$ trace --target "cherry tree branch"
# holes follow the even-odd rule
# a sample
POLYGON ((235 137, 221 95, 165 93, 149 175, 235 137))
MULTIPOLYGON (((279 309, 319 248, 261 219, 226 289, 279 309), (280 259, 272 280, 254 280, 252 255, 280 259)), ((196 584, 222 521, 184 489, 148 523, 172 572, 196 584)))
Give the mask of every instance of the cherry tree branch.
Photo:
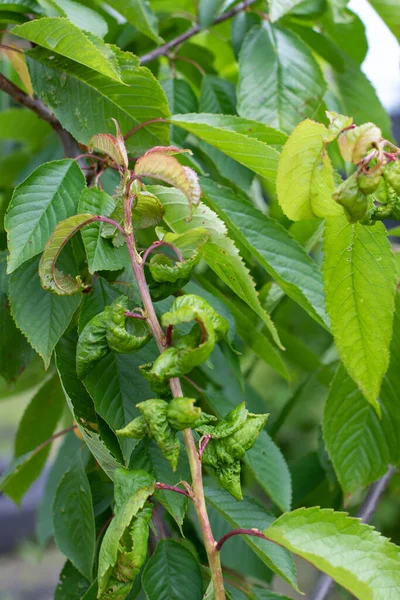
MULTIPOLYGON (((168 55, 171 50, 197 34, 203 29, 198 23, 185 32, 161 46, 146 54, 141 57, 141 64, 146 64, 162 56, 168 55)), ((211 25, 216 25, 234 17, 237 14, 243 11, 256 2, 256 0, 244 0, 228 11, 218 16, 211 25)))
POLYGON ((58 120, 50 110, 39 100, 31 97, 2 74, 0 74, 0 90, 6 93, 19 103, 37 114, 39 118, 49 123, 59 137, 63 147, 65 156, 70 158, 74 158, 79 155, 79 147, 76 141, 69 132, 64 129, 58 120))
MULTIPOLYGON (((377 509, 379 501, 386 489, 394 472, 394 468, 390 465, 388 470, 384 476, 370 486, 367 494, 356 516, 361 519, 364 523, 368 523, 375 513, 377 509)), ((326 574, 322 574, 318 579, 315 587, 308 600, 327 600, 331 593, 335 584, 334 580, 326 574)))

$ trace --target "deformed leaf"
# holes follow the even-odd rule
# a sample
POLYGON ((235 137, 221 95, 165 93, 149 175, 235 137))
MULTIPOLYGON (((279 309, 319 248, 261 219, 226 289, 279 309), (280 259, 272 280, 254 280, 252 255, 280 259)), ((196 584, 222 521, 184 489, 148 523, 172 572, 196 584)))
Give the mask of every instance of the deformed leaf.
POLYGON ((329 133, 324 125, 307 120, 296 127, 282 150, 278 168, 277 183, 278 200, 285 214, 294 221, 319 217, 333 217, 343 213, 343 209, 333 201, 332 196, 334 191, 333 170, 330 159, 325 150, 325 138, 329 133))
POLYGON ((109 134, 97 134, 92 137, 88 145, 90 151, 94 148, 106 154, 118 165, 126 170, 128 167, 128 158, 124 140, 117 121, 113 119, 116 129, 116 136, 109 134))
POLYGON ((136 194, 135 203, 132 212, 132 225, 134 230, 141 229, 145 229, 159 224, 163 218, 165 211, 163 206, 159 199, 153 194, 145 190, 141 190, 136 194))

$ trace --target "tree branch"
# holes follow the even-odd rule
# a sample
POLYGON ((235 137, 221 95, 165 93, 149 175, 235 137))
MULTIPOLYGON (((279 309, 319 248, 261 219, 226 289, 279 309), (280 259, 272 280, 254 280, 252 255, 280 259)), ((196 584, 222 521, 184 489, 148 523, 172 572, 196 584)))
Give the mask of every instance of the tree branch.
MULTIPOLYGON (((379 501, 385 491, 394 472, 394 468, 390 465, 388 470, 384 476, 370 486, 367 494, 356 516, 361 519, 364 523, 368 523, 375 513, 377 509, 379 501)), ((335 582, 327 574, 322 574, 318 579, 314 590, 310 595, 309 600, 327 600, 333 589, 335 582)))
MULTIPOLYGON (((161 56, 168 55, 170 51, 195 35, 201 31, 202 29, 200 25, 196 24, 185 32, 165 44, 142 56, 140 60, 142 65, 152 61, 161 56)), ((229 19, 234 17, 237 14, 241 12, 256 2, 256 0, 244 0, 228 11, 218 16, 211 25, 216 25, 229 19)))
POLYGON ((5 75, 0 74, 0 89, 9 95, 19 103, 37 114, 39 118, 49 123, 59 137, 63 147, 65 156, 70 158, 74 158, 79 155, 79 148, 77 143, 70 133, 65 130, 51 111, 39 100, 31 97, 4 76, 5 75))

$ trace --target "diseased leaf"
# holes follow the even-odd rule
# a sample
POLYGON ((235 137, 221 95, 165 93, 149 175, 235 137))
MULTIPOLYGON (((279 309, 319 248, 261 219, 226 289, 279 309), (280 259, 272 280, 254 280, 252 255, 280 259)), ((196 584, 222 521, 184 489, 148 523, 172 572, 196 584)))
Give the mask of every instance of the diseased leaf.
POLYGON ((176 190, 158 186, 153 186, 148 189, 159 198, 165 207, 165 213, 164 220, 175 233, 183 233, 192 228, 200 227, 206 229, 210 232, 210 238, 203 250, 203 258, 224 282, 245 302, 258 314, 268 328, 274 340, 280 345, 274 326, 271 320, 260 305, 253 281, 233 241, 228 237, 225 225, 210 209, 200 202, 194 213, 192 220, 188 223, 189 209, 185 196, 176 190))
POLYGON ((208 114, 198 114, 175 115, 170 119, 173 124, 178 125, 216 148, 256 173, 268 179, 275 180, 278 160, 279 156, 277 151, 270 145, 274 144, 280 144, 285 138, 284 134, 262 125, 240 117, 208 114))
POLYGON ((49 237, 57 223, 71 216, 75 213, 81 193, 85 186, 85 179, 75 160, 67 159, 43 164, 39 167, 26 179, 16 187, 6 215, 5 226, 8 233, 8 241, 10 253, 8 261, 8 272, 11 273, 24 262, 40 253, 44 248, 49 237))
POLYGON ((78 571, 70 561, 67 561, 64 565, 59 577, 59 581, 54 593, 54 600, 80 600, 85 594, 89 587, 89 583, 85 577, 78 571))
MULTIPOLYGON (((274 519, 272 515, 265 510, 255 499, 246 498, 238 503, 229 493, 219 488, 215 483, 207 482, 205 489, 205 494, 207 502, 235 528, 256 528, 262 531, 266 526, 270 526, 274 519)), ((296 579, 296 570, 290 554, 283 549, 262 539, 250 536, 242 536, 246 542, 263 562, 274 572, 287 581, 293 587, 297 590, 296 579)))
POLYGON ((99 38, 93 35, 85 33, 65 17, 48 17, 31 21, 14 27, 13 34, 28 40, 51 51, 84 65, 116 81, 122 81, 120 69, 114 52, 99 38))
POLYGON ((302 508, 283 515, 275 521, 264 532, 268 539, 276 542, 305 559, 316 567, 330 576, 358 599, 387 600, 389 590, 397 590, 400 585, 400 549, 369 526, 362 523, 357 519, 349 517, 346 513, 316 508, 302 508))
POLYGON ((142 584, 148 600, 184 600, 188 598, 192 600, 201 600, 203 595, 202 593, 203 585, 200 566, 192 552, 176 541, 172 540, 161 540, 158 544, 155 552, 147 564, 142 577, 142 584))
POLYGON ((298 243, 274 220, 263 214, 243 197, 226 187, 214 184, 210 179, 201 177, 200 181, 205 196, 204 200, 225 222, 233 239, 245 247, 278 283, 284 292, 303 307, 311 316, 325 327, 329 327, 329 320, 325 310, 323 285, 321 273, 317 266, 298 243))
MULTIPOLYGON (((12 315, 18 327, 23 333, 31 345, 43 359, 46 369, 49 365, 52 353, 57 343, 69 324, 81 300, 80 295, 61 297, 51 294, 42 288, 38 275, 39 257, 28 260, 12 273, 9 282, 9 298, 12 315)), ((74 267, 69 254, 64 254, 60 263, 69 269, 74 267)))
MULTIPOLYGON (((140 124, 156 118, 166 118, 170 115, 166 98, 161 86, 147 68, 138 66, 138 60, 131 54, 118 51, 118 57, 123 83, 113 80, 84 66, 40 48, 36 48, 26 53, 33 86, 36 93, 54 113, 61 123, 80 143, 87 144, 94 134, 115 133, 115 128, 111 118, 116 119, 124 135, 140 124), (74 110, 70 111, 69 106, 74 106, 74 110)), ((128 151, 133 152, 135 156, 139 156, 154 145, 169 144, 169 127, 167 123, 159 122, 152 122, 140 129, 126 141, 128 151)))
POLYGON ((335 202, 332 197, 334 190, 333 170, 330 159, 325 150, 326 138, 329 132, 324 125, 307 120, 296 127, 283 149, 278 166, 277 185, 278 200, 285 214, 291 219, 295 221, 320 217, 333 217, 343 214, 343 208, 335 202))
POLYGON ((128 169, 128 159, 124 139, 120 131, 117 121, 113 119, 116 130, 116 135, 106 134, 97 134, 92 137, 89 143, 89 150, 95 148, 110 157, 118 166, 128 169))
POLYGON ((90 583, 92 579, 92 571, 94 559, 96 542, 95 531, 95 525, 90 487, 82 461, 81 452, 78 450, 68 469, 62 478, 58 486, 54 500, 53 509, 53 525, 56 544, 61 551, 90 583))
POLYGON ((349 224, 345 216, 327 220, 325 230, 323 275, 325 284, 327 310, 331 320, 332 330, 339 353, 347 370, 369 402, 380 412, 377 400, 382 380, 389 363, 389 346, 392 333, 394 306, 394 297, 397 280, 393 254, 386 236, 385 227, 380 222, 371 227, 367 227, 359 223, 349 224))
POLYGON ((158 34, 159 25, 157 16, 152 11, 151 6, 148 0, 113 0, 112 6, 126 18, 135 28, 158 44, 162 44, 163 40, 158 34))
POLYGON ((298 37, 286 29, 271 25, 264 21, 262 26, 253 28, 246 36, 242 45, 239 58, 238 113, 243 117, 260 121, 288 133, 305 118, 314 116, 321 103, 326 87, 321 71, 310 50, 298 37))

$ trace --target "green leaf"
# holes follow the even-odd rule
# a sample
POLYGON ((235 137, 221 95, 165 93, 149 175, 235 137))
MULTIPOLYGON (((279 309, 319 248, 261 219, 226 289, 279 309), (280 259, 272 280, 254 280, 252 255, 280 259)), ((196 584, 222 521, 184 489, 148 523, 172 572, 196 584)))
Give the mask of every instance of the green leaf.
POLYGON ((45 3, 53 7, 57 15, 68 18, 71 23, 81 29, 102 38, 108 33, 108 25, 104 18, 96 11, 81 3, 70 0, 45 0, 45 3))
POLYGON ((310 50, 299 38, 290 31, 265 23, 260 27, 255 27, 247 34, 242 46, 239 59, 238 113, 243 117, 260 121, 278 129, 289 132, 302 120, 315 114, 321 103, 326 87, 321 71, 310 50))
POLYGON ((202 80, 199 105, 200 103, 200 111, 204 113, 209 113, 223 115, 236 115, 236 88, 231 82, 213 75, 205 75, 202 80))
POLYGON ((324 303, 324 293, 321 273, 317 266, 298 243, 290 236, 284 228, 275 221, 263 214, 256 208, 242 197, 226 187, 214 184, 211 180, 201 177, 200 181, 205 197, 205 202, 224 220, 233 239, 242 245, 251 252, 262 266, 278 283, 284 292, 307 311, 314 319, 325 327, 329 327, 329 320, 326 313, 324 303))
POLYGON ((394 306, 394 296, 397 280, 393 253, 386 236, 386 230, 383 224, 379 222, 372 227, 367 227, 359 223, 350 224, 345 216, 327 220, 325 232, 323 273, 324 277, 327 307, 337 348, 347 370, 367 399, 379 411, 378 396, 382 380, 389 363, 389 346, 392 333, 394 306))
POLYGON ((181 127, 190 132, 256 173, 268 179, 275 180, 278 160, 279 156, 277 151, 270 145, 274 144, 281 144, 285 137, 282 133, 260 123, 234 116, 201 114, 174 115, 171 119, 172 123, 181 127))
POLYGON ((269 16, 272 22, 276 21, 297 6, 303 2, 303 0, 272 0, 270 4, 269 16))
POLYGON ((159 36, 158 29, 158 19, 151 9, 150 3, 146 0, 113 0, 112 6, 119 12, 137 29, 142 33, 151 39, 157 44, 162 44, 164 40, 159 36))
POLYGON ((72 216, 58 223, 47 242, 39 264, 39 274, 42 287, 47 290, 61 296, 66 295, 72 295, 82 290, 86 287, 79 276, 74 277, 70 274, 66 274, 56 266, 57 260, 62 250, 75 233, 85 226, 94 222, 100 220, 97 216, 87 213, 72 216))
POLYGON ((164 220, 175 233, 183 233, 193 228, 204 228, 210 232, 209 240, 203 249, 203 258, 222 280, 245 302, 254 310, 267 326, 274 340, 280 345, 274 326, 270 318, 260 305, 254 283, 234 243, 227 235, 226 227, 213 211, 200 202, 195 211, 192 220, 188 223, 189 209, 185 195, 176 190, 159 186, 150 186, 149 190, 160 199, 165 208, 164 220))
POLYGON ((343 214, 343 208, 332 199, 334 189, 333 170, 330 159, 325 151, 326 139, 328 131, 324 125, 307 120, 296 127, 283 149, 278 166, 277 185, 278 200, 285 214, 294 221, 310 219, 317 217, 331 217, 343 214))
POLYGON ((16 187, 6 215, 5 226, 8 233, 8 240, 10 255, 8 261, 8 272, 11 273, 24 262, 40 253, 44 248, 47 241, 58 222, 69 217, 75 213, 81 193, 85 186, 85 179, 75 160, 69 159, 42 164, 26 179, 16 187))
POLYGON ((255 479, 259 483, 270 498, 282 511, 290 510, 292 497, 291 476, 287 464, 281 451, 265 431, 262 431, 254 445, 245 455, 245 461, 255 479))
POLYGON ((154 492, 154 480, 149 474, 143 471, 134 471, 130 472, 120 469, 116 473, 115 488, 116 514, 106 531, 100 548, 98 574, 99 595, 103 594, 107 588, 108 583, 114 567, 117 561, 119 547, 119 543, 125 531, 129 526, 133 518, 144 505, 148 498, 154 492), (121 483, 124 483, 124 488, 120 489, 121 483))
POLYGON ((51 437, 62 414, 64 406, 64 400, 58 379, 54 376, 35 395, 26 409, 19 425, 15 441, 14 462, 2 478, 0 486, 2 491, 18 504, 27 491, 40 474, 48 457, 51 446, 49 443, 40 449, 40 445, 51 437))
MULTIPOLYGON (((156 481, 162 482, 171 485, 176 485, 177 481, 181 480, 191 482, 191 475, 186 452, 182 447, 178 463, 177 471, 173 472, 170 465, 167 461, 156 443, 149 440, 143 440, 137 446, 132 453, 129 465, 130 469, 143 469, 152 474, 156 481)), ((181 530, 189 503, 188 498, 180 494, 167 491, 163 491, 156 489, 153 496, 158 500, 174 519, 181 530)))
MULTIPOLYGON (((197 112, 198 108, 198 100, 192 88, 186 80, 182 79, 173 78, 171 79, 162 81, 161 84, 168 100, 168 104, 172 114, 176 114, 193 112, 197 112)), ((171 127, 171 141, 179 145, 183 144, 187 136, 187 132, 180 128, 175 126, 171 127)))
POLYGON ((81 452, 78 450, 68 469, 61 480, 56 492, 53 507, 53 525, 56 544, 61 551, 90 583, 92 579, 92 571, 95 553, 96 537, 91 491, 82 461, 81 452))
POLYGON ((24 13, 28 12, 37 13, 43 12, 38 3, 34 0, 0 0, 0 10, 12 11, 24 13))
MULTIPOLYGON (((120 83, 90 69, 37 47, 26 55, 33 86, 37 94, 54 113, 61 123, 80 143, 87 144, 94 134, 115 133, 115 128, 111 118, 116 118, 124 135, 139 124, 155 118, 166 118, 170 115, 165 95, 160 85, 148 69, 138 66, 137 61, 132 55, 119 51, 118 57, 124 84, 120 83), (69 106, 74 106, 74 111, 69 110, 69 106)), ((127 140, 127 150, 138 156, 153 146, 169 143, 169 124, 155 122, 143 127, 127 140)))
POLYGON ((388 26, 395 35, 400 42, 400 6, 396 0, 369 0, 370 3, 379 15, 388 26))
POLYGON ((362 523, 357 519, 349 517, 346 513, 336 512, 330 509, 304 508, 283 515, 275 521, 264 532, 268 538, 300 556, 331 577, 360 600, 388 600, 388 590, 397 590, 400 585, 400 549, 369 526, 362 523))
POLYGON ((11 108, 3 111, 0 115, 0 139, 17 141, 27 145, 30 150, 42 146, 44 140, 51 132, 51 126, 46 122, 38 118, 36 114, 28 109, 11 108))
POLYGON ((325 443, 343 491, 347 494, 353 493, 375 481, 386 472, 389 460, 389 452, 382 421, 378 418, 376 412, 366 400, 353 381, 347 374, 343 366, 340 366, 332 383, 325 407, 323 422, 325 443))
MULTIPOLYGON (((38 275, 39 258, 33 258, 21 265, 11 276, 9 282, 9 300, 13 317, 18 327, 26 337, 31 345, 43 359, 46 369, 49 365, 52 353, 55 346, 69 324, 75 311, 78 307, 81 299, 78 295, 70 297, 61 297, 48 293, 41 287, 38 275)), ((71 261, 68 256, 63 256, 62 264, 71 265, 71 261)))
POLYGON ((21 37, 60 55, 86 66, 114 80, 121 82, 121 72, 114 52, 101 39, 91 34, 85 33, 66 18, 60 17, 46 17, 13 27, 13 34, 21 37))
MULTIPOLYGON (((129 257, 126 245, 115 247, 110 239, 104 239, 101 235, 101 223, 94 222, 82 229, 82 237, 86 250, 88 261, 89 272, 93 273, 100 270, 118 270, 126 266, 129 262, 129 257)), ((84 190, 80 199, 78 209, 80 213, 89 213, 109 217, 115 208, 115 201, 107 194, 98 188, 91 187, 84 190)))
MULTIPOLYGON (((205 487, 205 494, 207 502, 220 514, 225 518, 232 527, 237 528, 255 528, 262 530, 269 526, 274 521, 273 516, 264 509, 256 500, 245 497, 243 501, 238 502, 228 493, 220 488, 215 484, 208 483, 205 487)), ((296 589, 296 569, 289 553, 283 549, 272 544, 265 540, 250 536, 242 536, 246 542, 266 565, 296 589)))
POLYGON ((6 275, 7 257, 7 252, 0 252, 0 375, 5 378, 8 382, 14 382, 23 371, 35 354, 23 335, 17 328, 12 318, 8 301, 8 276, 6 275))
POLYGON ((82 441, 76 436, 74 432, 69 432, 64 438, 48 474, 42 498, 37 511, 36 520, 36 534, 39 545, 44 548, 49 539, 53 534, 52 508, 56 491, 62 477, 69 466, 71 459, 76 453, 82 445, 82 441))
POLYGON ((89 587, 89 583, 85 577, 76 569, 72 563, 68 560, 64 565, 59 577, 59 581, 54 594, 54 600, 81 600, 85 594, 89 587))
POLYGON ((142 578, 142 584, 148 600, 184 600, 188 598, 191 600, 201 600, 203 585, 200 566, 193 554, 181 544, 173 540, 161 540, 158 544, 155 552, 148 563, 144 571, 142 578))
POLYGON ((199 0, 198 7, 198 11, 199 23, 201 27, 205 29, 209 27, 213 22, 215 18, 224 4, 225 4, 224 0, 199 0))

